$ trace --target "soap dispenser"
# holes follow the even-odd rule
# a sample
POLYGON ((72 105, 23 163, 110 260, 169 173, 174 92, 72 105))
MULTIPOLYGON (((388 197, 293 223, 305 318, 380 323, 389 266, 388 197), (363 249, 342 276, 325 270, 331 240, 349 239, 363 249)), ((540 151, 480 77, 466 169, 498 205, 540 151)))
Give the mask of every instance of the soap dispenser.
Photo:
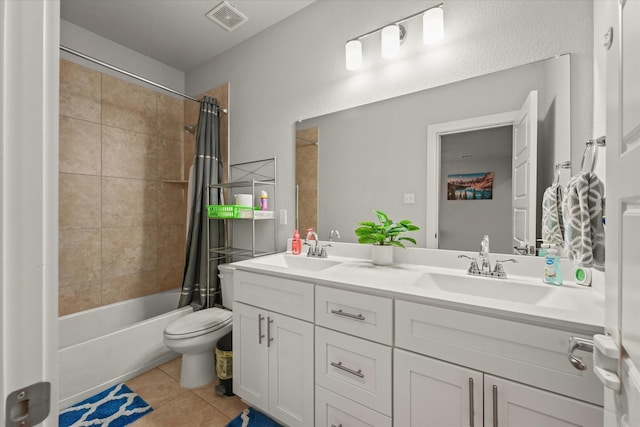
POLYGON ((294 230, 294 233, 291 245, 293 245, 292 246, 291 250, 293 255, 299 255, 301 252, 302 246, 302 242, 300 238, 298 230, 294 230))
POLYGON ((546 283, 558 286, 562 285, 562 271, 561 267, 560 258, 557 251, 556 245, 551 244, 547 250, 545 257, 544 274, 543 281, 546 283))

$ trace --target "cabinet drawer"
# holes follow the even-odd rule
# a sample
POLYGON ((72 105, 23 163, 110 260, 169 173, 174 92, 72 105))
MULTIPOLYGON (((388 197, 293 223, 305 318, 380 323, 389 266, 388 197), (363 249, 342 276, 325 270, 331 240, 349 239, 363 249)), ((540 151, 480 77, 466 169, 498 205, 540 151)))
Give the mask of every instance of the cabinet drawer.
POLYGON ((234 274, 234 300, 257 306, 269 310, 308 321, 313 322, 314 318, 314 285, 311 283, 242 271, 237 270, 234 274))
POLYGON ((410 302, 396 300, 395 343, 397 347, 507 378, 599 405, 603 405, 603 387, 593 373, 591 354, 576 350, 575 355, 583 359, 589 369, 580 371, 573 367, 568 360, 569 337, 581 335, 565 331, 508 320, 410 302))
POLYGON ((392 316, 393 303, 391 299, 332 288, 316 286, 316 324, 329 328, 388 345, 392 344, 393 321, 392 316))
POLYGON ((368 408, 319 386, 316 386, 316 418, 315 427, 391 427, 392 423, 391 418, 368 408))
POLYGON ((315 364, 316 384, 353 400, 386 415, 391 416, 391 397, 392 381, 391 348, 386 346, 340 333, 316 326, 315 336, 316 352, 315 364))

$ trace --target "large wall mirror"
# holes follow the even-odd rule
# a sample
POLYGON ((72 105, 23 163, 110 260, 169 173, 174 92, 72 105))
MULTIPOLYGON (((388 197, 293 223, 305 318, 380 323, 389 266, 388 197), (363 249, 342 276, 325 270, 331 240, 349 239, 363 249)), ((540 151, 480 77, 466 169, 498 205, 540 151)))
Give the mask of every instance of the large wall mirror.
MULTIPOLYGON (((382 210, 395 220, 410 219, 422 228, 413 235, 422 247, 477 251, 484 233, 491 237, 491 251, 497 253, 514 253, 514 233, 526 225, 531 232, 526 243, 535 245, 540 235, 540 209, 541 195, 554 179, 555 165, 571 159, 570 58, 569 54, 329 114, 296 122, 297 226, 303 231, 310 226, 317 229, 321 238, 328 238, 329 229, 338 229, 344 242, 357 242, 354 231, 359 221, 374 220, 373 209, 382 210), (530 173, 524 176, 514 169, 514 157, 521 149, 514 137, 520 111, 533 92, 536 99, 531 130, 537 142, 537 149, 531 154, 530 173), (527 215, 518 215, 513 201, 515 192, 521 191, 525 184, 534 201, 527 215), (486 189, 480 195, 451 190, 463 180, 476 178, 486 180, 486 189)), ((561 177, 565 183, 571 172, 566 169, 561 177)))

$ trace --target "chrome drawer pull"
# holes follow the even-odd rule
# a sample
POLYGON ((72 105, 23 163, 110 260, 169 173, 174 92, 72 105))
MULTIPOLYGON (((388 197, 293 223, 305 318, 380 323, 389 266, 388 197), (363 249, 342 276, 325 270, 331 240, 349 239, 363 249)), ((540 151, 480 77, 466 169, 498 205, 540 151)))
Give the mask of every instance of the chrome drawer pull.
MULTIPOLYGON (((331 427, 336 427, 334 423, 333 425, 332 423, 331 427)), ((339 424, 337 427, 342 427, 342 424, 339 424)))
POLYGON ((474 387, 474 382, 473 378, 469 378, 469 423, 470 427, 474 427, 474 395, 473 391, 474 387))
POLYGON ((354 315, 354 314, 343 312, 341 308, 340 310, 331 310, 330 312, 333 314, 358 320, 365 320, 365 317, 361 314, 354 315))
POLYGON ((264 320, 264 315, 263 317, 260 313, 258 316, 258 334, 259 344, 263 343, 262 342, 262 339, 265 337, 263 333, 262 332, 262 320, 264 320))
POLYGON ((275 321, 269 316, 267 316, 267 347, 270 347, 271 342, 273 341, 273 337, 271 335, 271 324, 275 321))
POLYGON ((331 366, 338 368, 360 378, 364 379, 365 375, 363 374, 362 374, 361 370, 355 371, 342 365, 342 362, 330 362, 331 366))
POLYGON ((493 394, 493 427, 498 427, 498 388, 495 384, 492 388, 493 394))

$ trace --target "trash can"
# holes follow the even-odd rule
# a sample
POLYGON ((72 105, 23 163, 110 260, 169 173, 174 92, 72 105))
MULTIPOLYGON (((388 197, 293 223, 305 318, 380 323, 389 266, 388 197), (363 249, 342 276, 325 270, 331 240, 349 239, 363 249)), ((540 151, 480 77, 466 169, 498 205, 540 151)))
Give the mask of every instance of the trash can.
POLYGON ((216 373, 220 383, 215 388, 216 392, 221 395, 228 396, 233 396, 233 386, 232 382, 233 372, 232 356, 233 358, 232 345, 232 332, 229 332, 218 340, 215 350, 216 364, 216 373))

